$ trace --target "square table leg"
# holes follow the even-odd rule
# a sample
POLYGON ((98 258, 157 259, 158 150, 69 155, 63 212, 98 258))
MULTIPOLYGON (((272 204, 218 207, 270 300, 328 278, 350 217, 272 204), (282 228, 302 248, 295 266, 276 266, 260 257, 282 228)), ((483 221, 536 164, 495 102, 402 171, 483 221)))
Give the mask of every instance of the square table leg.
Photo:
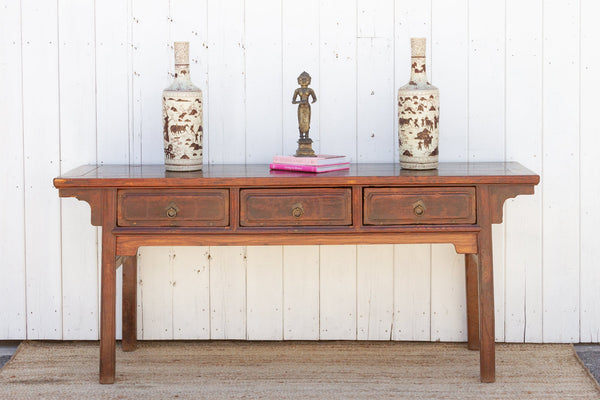
POLYGON ((123 267, 122 320, 122 347, 123 351, 134 351, 137 347, 137 256, 129 256, 124 258, 123 267))
POLYGON ((478 273, 479 291, 479 314, 480 336, 480 370, 481 382, 495 382, 495 324, 494 301, 493 270, 492 245, 491 232, 491 225, 483 227, 479 235, 478 273))
POLYGON ((115 373, 116 307, 116 239, 112 232, 115 222, 115 204, 116 190, 105 190, 103 194, 102 250, 101 281, 101 313, 100 336, 100 368, 99 379, 100 383, 110 384, 114 383, 115 373))
POLYGON ((465 257, 466 282, 467 314, 468 348, 471 350, 480 350, 479 331, 479 316, 478 275, 478 258, 476 254, 466 254, 465 257))

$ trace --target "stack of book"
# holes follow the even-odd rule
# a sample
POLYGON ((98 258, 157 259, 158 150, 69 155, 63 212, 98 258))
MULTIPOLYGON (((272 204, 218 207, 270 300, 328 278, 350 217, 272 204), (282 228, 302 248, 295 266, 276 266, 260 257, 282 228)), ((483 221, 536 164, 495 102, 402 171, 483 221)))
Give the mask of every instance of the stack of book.
POLYGON ((270 169, 275 170, 281 170, 318 173, 349 169, 350 161, 348 157, 343 155, 318 155, 315 157, 302 157, 278 155, 273 157, 273 161, 270 165, 270 169))

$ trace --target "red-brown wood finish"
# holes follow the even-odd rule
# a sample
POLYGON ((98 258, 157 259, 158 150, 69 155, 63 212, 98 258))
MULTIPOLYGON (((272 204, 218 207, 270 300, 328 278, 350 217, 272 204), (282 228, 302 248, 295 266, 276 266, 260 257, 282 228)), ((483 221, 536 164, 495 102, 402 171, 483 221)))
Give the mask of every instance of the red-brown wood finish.
POLYGON ((110 384, 114 382, 115 373, 116 305, 116 238, 111 231, 115 228, 116 218, 116 189, 106 189, 103 191, 102 244, 101 289, 101 315, 100 338, 100 360, 99 377, 100 383, 110 384))
POLYGON ((502 221, 502 204, 507 198, 522 194, 531 194, 539 180, 538 175, 514 163, 441 163, 436 171, 407 171, 394 164, 354 164, 349 170, 318 174, 288 172, 271 173, 266 165, 207 165, 203 171, 183 173, 167 172, 159 165, 127 166, 119 165, 83 166, 53 180, 62 197, 75 197, 88 202, 92 210, 92 224, 103 226, 102 237, 100 383, 113 383, 115 374, 115 312, 117 255, 124 268, 123 291, 123 350, 134 350, 136 345, 136 253, 139 246, 184 245, 238 245, 416 243, 453 243, 457 252, 466 254, 468 332, 470 349, 480 348, 480 373, 482 382, 493 382, 495 378, 493 278, 491 224, 502 221))
POLYGON ((465 254, 466 290, 467 300, 466 304, 467 314, 468 349, 472 350, 480 350, 479 335, 479 311, 478 288, 478 260, 476 254, 465 254))
POLYGON ((179 191, 169 190, 127 189, 118 191, 118 226, 191 226, 196 227, 225 226, 229 225, 229 191, 225 189, 205 189, 201 190, 189 189, 183 189, 179 191))
POLYGON ((364 225, 371 225, 435 224, 474 224, 476 220, 475 187, 393 187, 391 188, 364 188, 364 225))
POLYGON ((481 228, 478 238, 478 273, 479 295, 480 367, 480 378, 482 382, 494 382, 495 378, 495 334, 493 268, 493 260, 491 222, 491 200, 493 189, 488 185, 480 185, 478 189, 477 197, 478 201, 478 222, 481 228))
POLYGON ((122 305, 122 347, 123 351, 134 351, 137 347, 137 318, 136 314, 137 300, 137 256, 126 256, 123 261, 122 305))
POLYGON ((117 237, 117 252, 124 255, 135 255, 139 246, 161 246, 167 244, 174 246, 182 246, 187 245, 202 246, 285 245, 311 244, 316 245, 341 244, 396 244, 453 243, 458 254, 467 254, 477 252, 477 237, 478 231, 452 232, 453 231, 426 232, 377 233, 375 230, 360 234, 350 232, 345 234, 329 233, 305 233, 299 234, 295 233, 259 234, 255 233, 223 234, 169 234, 168 241, 157 235, 155 230, 151 235, 142 233, 127 235, 121 235, 117 237))
POLYGON ((269 227, 286 226, 314 226, 351 225, 352 221, 351 202, 351 188, 284 188, 282 189, 241 189, 240 194, 240 226, 265 226, 269 227))

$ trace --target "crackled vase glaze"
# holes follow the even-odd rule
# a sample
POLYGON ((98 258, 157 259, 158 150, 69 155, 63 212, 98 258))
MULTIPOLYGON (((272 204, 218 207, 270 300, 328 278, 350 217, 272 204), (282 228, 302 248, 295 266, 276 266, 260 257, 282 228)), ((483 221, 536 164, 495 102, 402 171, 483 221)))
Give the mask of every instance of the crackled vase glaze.
POLYGON ((426 72, 426 38, 411 38, 411 75, 409 83, 401 87, 398 92, 399 143, 400 153, 400 164, 402 168, 419 170, 434 169, 438 167, 439 139, 439 90, 428 82, 426 72))
POLYGON ((169 171, 193 171, 202 169, 203 159, 203 116, 202 93, 200 89, 193 85, 190 78, 189 67, 189 42, 174 42, 175 62, 175 77, 173 83, 163 91, 163 125, 165 168, 169 171))

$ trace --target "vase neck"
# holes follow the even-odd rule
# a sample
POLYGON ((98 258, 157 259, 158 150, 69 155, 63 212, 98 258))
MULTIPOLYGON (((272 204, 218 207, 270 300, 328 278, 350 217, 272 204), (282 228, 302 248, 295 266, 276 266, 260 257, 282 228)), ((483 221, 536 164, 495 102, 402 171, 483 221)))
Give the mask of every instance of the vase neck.
POLYGON ((411 59, 411 75, 410 80, 411 84, 428 84, 427 76, 426 71, 426 60, 424 56, 412 56, 411 59))
POLYGON ((175 42, 174 45, 175 72, 175 81, 178 83, 191 83, 189 65, 189 42, 175 42))
POLYGON ((189 64, 176 64, 175 67, 175 81, 183 83, 187 83, 187 82, 191 83, 189 64))

